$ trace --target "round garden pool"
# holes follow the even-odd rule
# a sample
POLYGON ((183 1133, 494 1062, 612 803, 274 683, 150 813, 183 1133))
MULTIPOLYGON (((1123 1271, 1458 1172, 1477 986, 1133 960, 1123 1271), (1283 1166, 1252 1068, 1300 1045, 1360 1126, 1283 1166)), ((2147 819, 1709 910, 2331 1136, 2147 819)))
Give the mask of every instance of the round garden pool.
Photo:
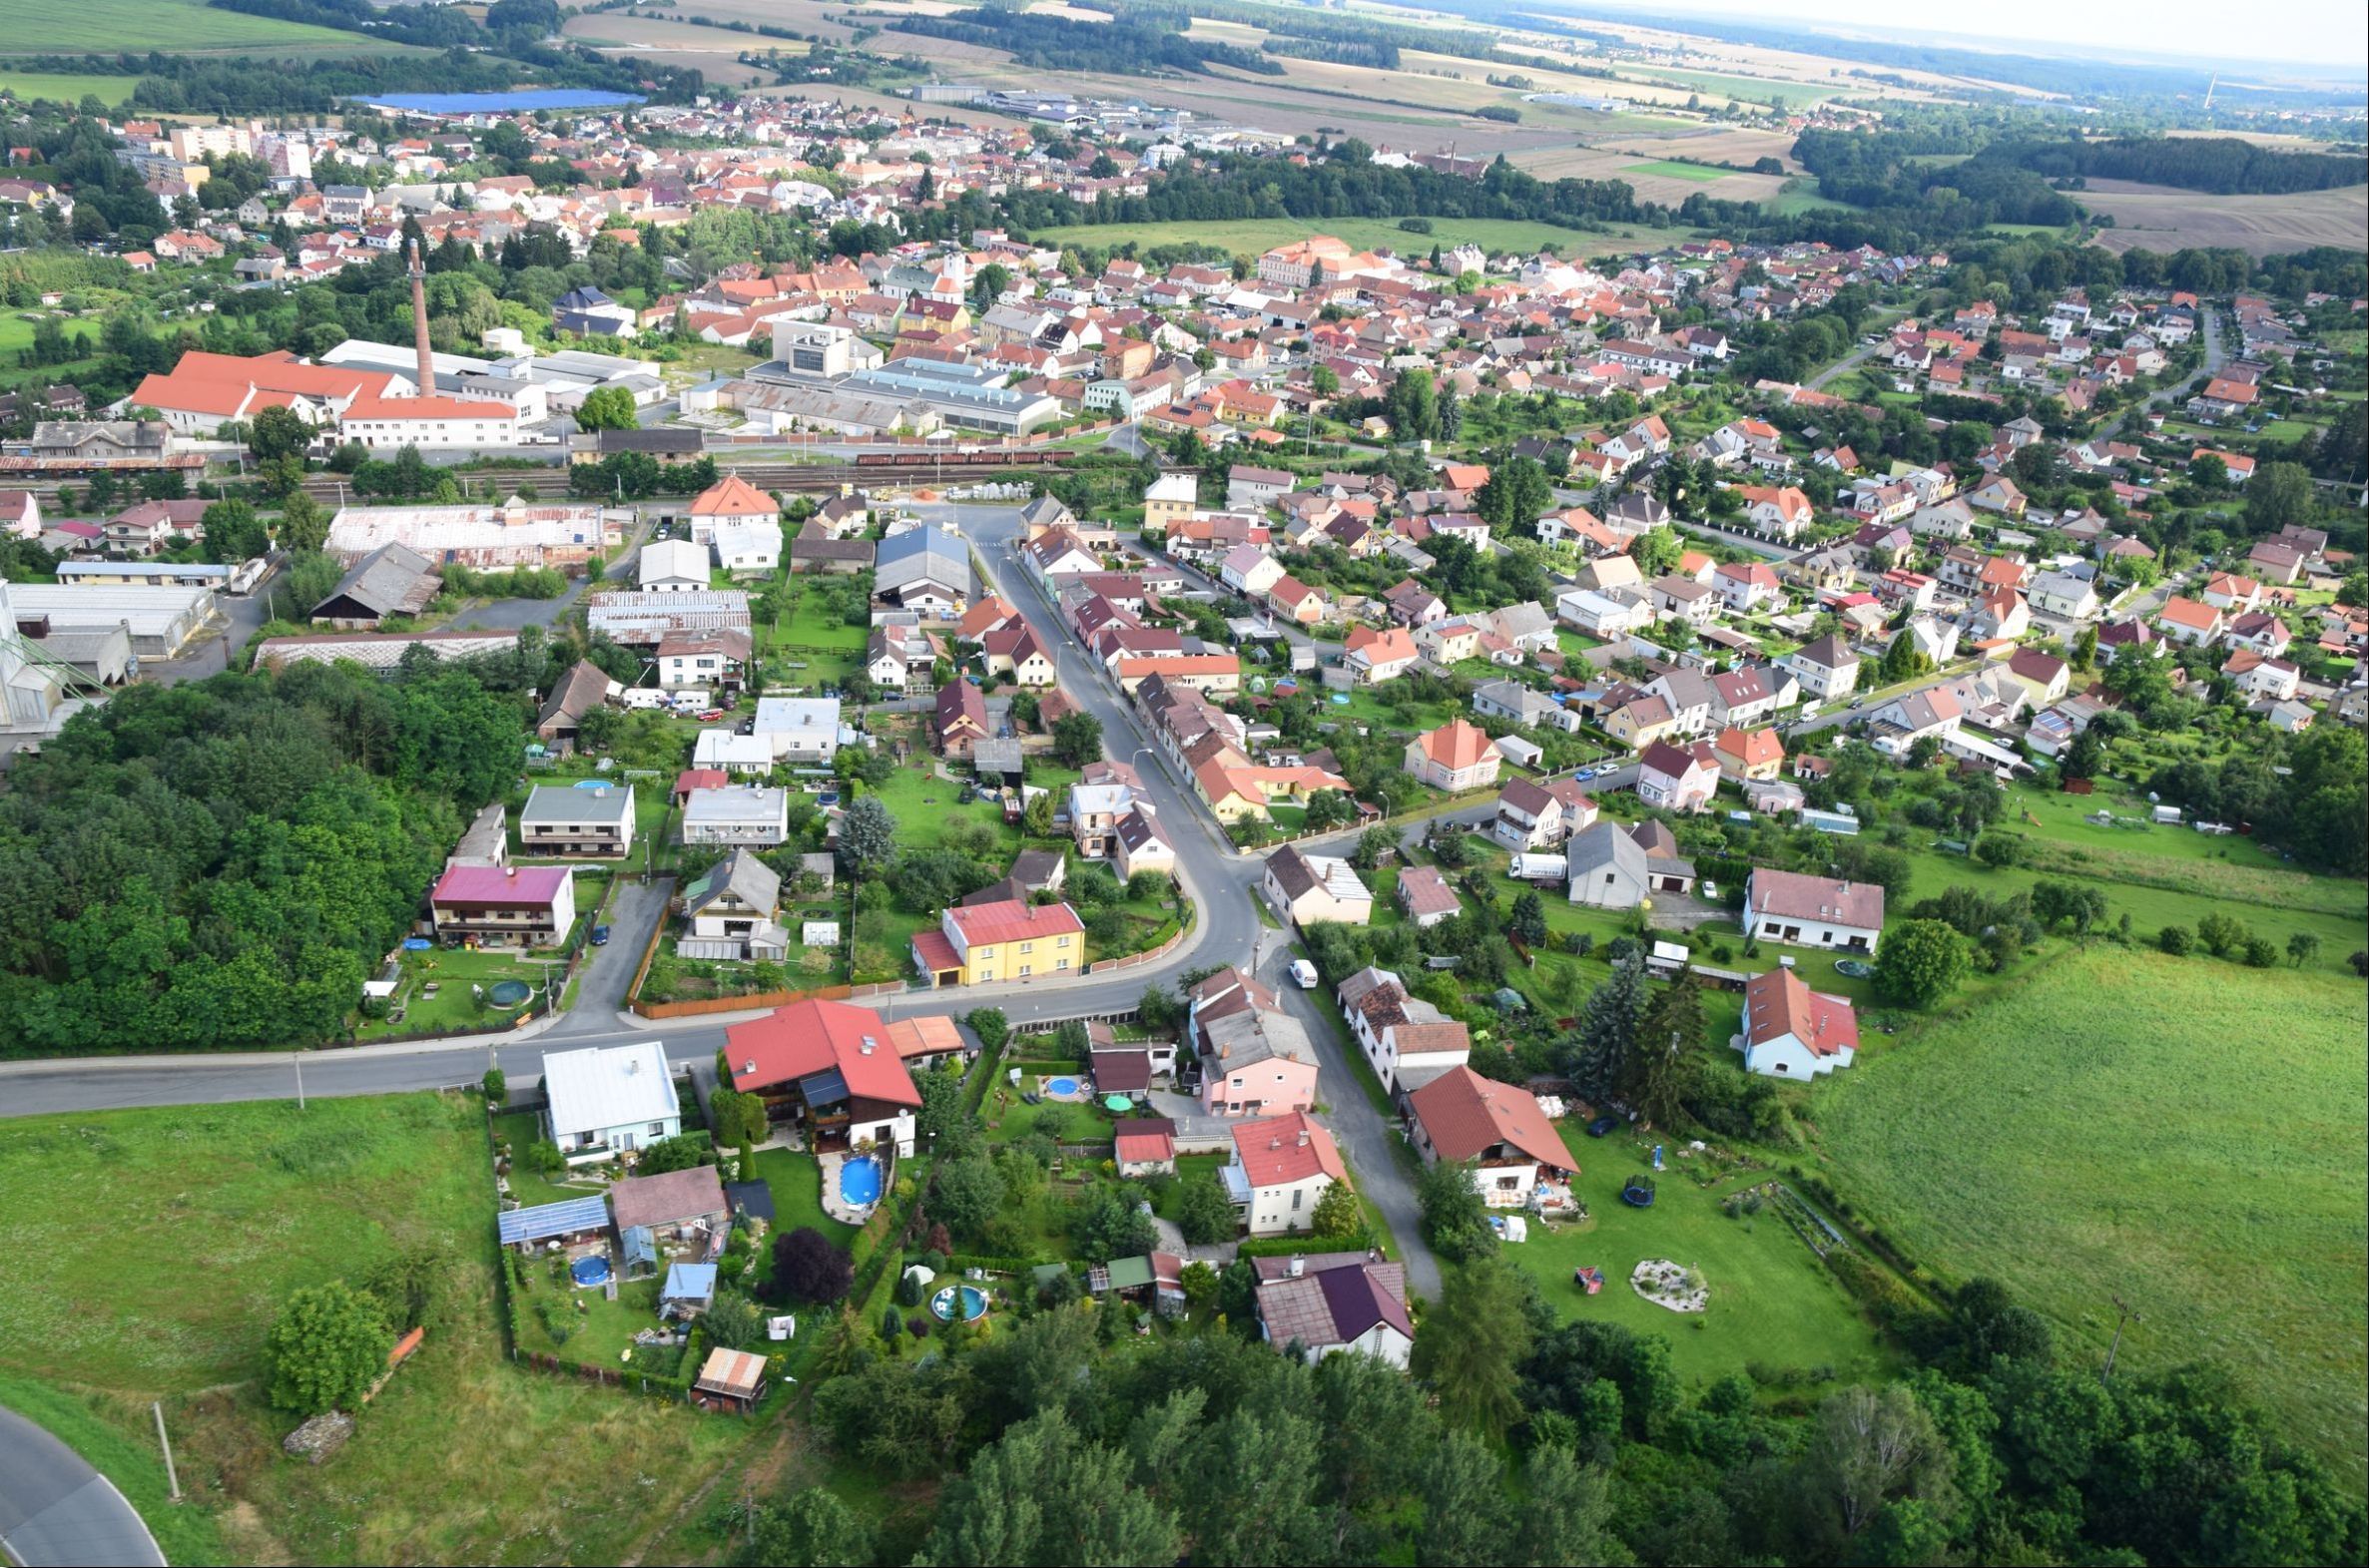
POLYGON ((589 1256, 576 1260, 571 1266, 571 1275, 576 1286, 586 1288, 603 1286, 609 1282, 612 1272, 608 1258, 597 1256, 589 1256))
POLYGON ((493 1008, 504 1010, 513 1009, 523 1004, 531 993, 531 988, 526 982, 514 979, 495 981, 487 990, 487 1001, 493 1008))
POLYGON ((1045 1087, 1047 1093, 1057 1096, 1067 1097, 1079 1094, 1081 1087, 1079 1080, 1073 1077, 1061 1076, 1047 1080, 1045 1087))
POLYGON ((840 1168, 840 1187, 842 1200, 854 1208, 868 1208, 878 1203, 881 1196, 883 1181, 882 1162, 876 1154, 848 1158, 840 1168))
POLYGON ((973 1321, 985 1315, 988 1305, 987 1298, 983 1292, 968 1284, 957 1287, 950 1286, 935 1292, 930 1301, 930 1311, 940 1321, 950 1322, 954 1319, 956 1298, 958 1294, 962 1320, 973 1321))

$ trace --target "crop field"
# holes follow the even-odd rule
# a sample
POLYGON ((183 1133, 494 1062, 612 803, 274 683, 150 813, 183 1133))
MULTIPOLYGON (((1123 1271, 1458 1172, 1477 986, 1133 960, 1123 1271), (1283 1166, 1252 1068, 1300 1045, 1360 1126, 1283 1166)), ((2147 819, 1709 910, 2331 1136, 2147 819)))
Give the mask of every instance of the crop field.
POLYGON ((1801 108, 1837 96, 1835 90, 1799 82, 1685 69, 1624 65, 1618 68, 1626 75, 1648 82, 1665 84, 1697 93, 1763 105, 1780 96, 1788 109, 1801 108))
POLYGON ((2305 971, 2249 970, 2100 946, 2066 954, 1989 1001, 1917 1024, 1814 1091, 1819 1144, 1840 1189, 1917 1263, 1948 1279, 1996 1276, 2057 1322, 2072 1358, 2101 1359, 2114 1326, 2116 1294, 2136 1312, 2122 1346, 2125 1364, 2157 1370, 2205 1356, 2221 1362, 2356 1486, 2362 1482, 2359 1436, 2369 1409, 2364 1353, 2369 1236, 2365 1231, 2365 1009, 2358 981, 2305 971))
POLYGON ((1441 217, 1433 220, 1434 232, 1424 236, 1399 229, 1396 219, 1326 219, 1321 225, 1286 219, 1211 223, 1083 225, 1036 232, 1030 238, 1045 244, 1102 247, 1131 242, 1142 249, 1197 243, 1253 258, 1278 245, 1290 243, 1320 229, 1364 250, 1387 248, 1403 255, 1426 256, 1435 243, 1446 249, 1469 240, 1494 255, 1550 250, 1567 257, 1626 253, 1670 242, 1680 232, 1640 226, 1621 226, 1609 234, 1584 233, 1552 225, 1506 220, 1471 220, 1441 217))
POLYGON ((1570 178, 1620 181, 1630 185, 1641 200, 1672 207, 1698 193, 1726 200, 1759 201, 1780 189, 1782 177, 1731 172, 1661 158, 1640 162, 1636 156, 1581 146, 1543 149, 1512 158, 1524 171, 1542 180, 1570 178))
POLYGON ((737 1433, 690 1410, 511 1367, 502 1356, 491 1274, 493 1194, 480 1109, 471 1102, 419 1095, 126 1111, 12 1121, 0 1127, 0 1237, 13 1257, 43 1264, 0 1272, 0 1383, 52 1390, 54 1406, 27 1413, 91 1426, 145 1456, 156 1451, 147 1400, 163 1399, 184 1487, 205 1501, 190 1515, 218 1530, 230 1561, 293 1562, 622 1560, 667 1517, 737 1433), (277 1441, 295 1422, 265 1404, 260 1349, 279 1304, 292 1289, 339 1278, 354 1282, 397 1253, 427 1257, 433 1286, 425 1344, 363 1414, 355 1441, 319 1470, 283 1460, 277 1441))
POLYGON ((354 33, 206 6, 202 0, 5 0, 0 5, 0 54, 107 53, 156 42, 183 53, 263 54, 287 59, 381 54, 405 49, 354 33))
POLYGON ((2256 257, 2322 246, 2361 248, 2369 245, 2369 190, 2359 187, 2293 194, 2223 196, 2113 180, 2093 180, 2077 198, 2089 211, 2113 217, 2115 226, 2099 231, 2094 242, 2116 252, 2140 248, 2166 254, 2188 246, 2241 249, 2256 257))
POLYGON ((78 104, 84 96, 94 95, 111 108, 124 104, 138 84, 139 78, 133 76, 27 72, 0 69, 0 86, 22 100, 44 99, 78 104))
POLYGON ((1674 1368, 1691 1384, 1743 1371, 1748 1363, 1809 1373, 1824 1368, 1842 1382, 1879 1376, 1889 1368, 1889 1355, 1837 1282, 1773 1211, 1733 1219, 1721 1212, 1721 1199, 1767 1173, 1733 1174, 1698 1185, 1691 1163, 1668 1145, 1652 1208, 1639 1210, 1623 1203, 1618 1194, 1630 1176, 1650 1172, 1651 1136, 1640 1142, 1624 1130, 1597 1141, 1573 1120, 1556 1125, 1580 1172, 1573 1185, 1589 1211, 1589 1221, 1551 1231, 1532 1219, 1527 1242, 1504 1246, 1505 1257, 1536 1279, 1544 1299, 1561 1318, 1609 1321, 1669 1340, 1674 1368), (1633 1268, 1648 1259, 1665 1259, 1699 1271, 1710 1291, 1705 1312, 1681 1314, 1647 1301, 1629 1285, 1633 1268), (1573 1282, 1574 1268, 1596 1267, 1605 1281, 1600 1294, 1589 1298, 1573 1282))
POLYGON ((1728 172, 1699 165, 1664 159, 1625 166, 1625 173, 1655 176, 1705 184, 1728 178, 1728 172))

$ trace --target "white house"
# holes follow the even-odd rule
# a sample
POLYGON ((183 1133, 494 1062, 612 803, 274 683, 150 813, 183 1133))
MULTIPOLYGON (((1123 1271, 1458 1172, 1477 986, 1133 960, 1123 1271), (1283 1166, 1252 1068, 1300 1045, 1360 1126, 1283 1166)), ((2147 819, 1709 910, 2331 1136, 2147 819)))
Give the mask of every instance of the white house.
POLYGON ((653 1041, 609 1048, 596 1047, 545 1054, 543 1061, 543 1087, 548 1102, 542 1117, 546 1133, 571 1164, 605 1159, 679 1134, 682 1129, 677 1095, 662 1043, 653 1041))
POLYGON ((1347 1170, 1330 1133, 1300 1110, 1285 1115, 1238 1124, 1231 1130, 1235 1159, 1221 1170, 1221 1177, 1248 1234, 1256 1238, 1309 1230, 1318 1201, 1334 1182, 1348 1182, 1347 1170))
POLYGON ((790 939, 787 929, 778 922, 780 875, 749 851, 737 848, 686 887, 683 899, 687 929, 678 939, 678 953, 685 958, 779 961, 787 955, 790 939))
POLYGON ((1794 946, 1837 948, 1874 956, 1884 922, 1885 892, 1881 885, 1826 878, 1759 866, 1747 878, 1742 924, 1749 935, 1794 946))
POLYGON ((647 594, 690 594, 706 592, 708 585, 708 546, 693 544, 689 539, 656 539, 643 546, 641 556, 634 563, 634 586, 647 594))
POLYGON ((714 530, 714 547, 719 564, 734 575, 774 574, 781 564, 784 539, 779 521, 769 518, 758 519, 721 523, 714 530))
POLYGON ((764 740, 774 760, 792 767, 829 767, 835 759, 839 743, 841 707, 839 699, 801 699, 768 697, 759 699, 750 738, 764 740))
POLYGON ((1414 1326, 1407 1305, 1404 1265, 1356 1252, 1252 1259, 1258 1278, 1256 1307, 1262 1338, 1279 1349, 1295 1345, 1312 1365, 1333 1354, 1347 1352, 1367 1355, 1403 1370, 1411 1358, 1414 1326))
POLYGON ((1349 861, 1336 857, 1305 854, 1295 846, 1286 846, 1267 859, 1262 880, 1262 891, 1272 909, 1284 920, 1303 925, 1328 921, 1364 925, 1371 919, 1374 898, 1349 861))
POLYGON ((779 845, 788 839, 788 792, 785 788, 735 785, 693 790, 683 804, 682 839, 685 844, 779 845))
POLYGON ((1576 1165, 1533 1094, 1523 1088, 1482 1078, 1468 1066, 1458 1066, 1416 1089, 1405 1099, 1409 1140, 1426 1163, 1472 1164, 1474 1183, 1487 1208, 1524 1208, 1543 1179, 1567 1183, 1576 1165))
POLYGON ((1464 1024, 1449 1019, 1432 1004, 1410 995, 1398 974, 1371 966, 1343 982, 1337 994, 1353 1034, 1386 1089, 1394 1094, 1420 1085, 1470 1060, 1470 1032, 1464 1024))
POLYGON ((1746 983, 1742 1029, 1730 1042, 1743 1053, 1747 1071, 1800 1081, 1852 1064, 1858 1043, 1857 1018, 1848 1000, 1812 991, 1792 970, 1780 968, 1756 976, 1746 983))

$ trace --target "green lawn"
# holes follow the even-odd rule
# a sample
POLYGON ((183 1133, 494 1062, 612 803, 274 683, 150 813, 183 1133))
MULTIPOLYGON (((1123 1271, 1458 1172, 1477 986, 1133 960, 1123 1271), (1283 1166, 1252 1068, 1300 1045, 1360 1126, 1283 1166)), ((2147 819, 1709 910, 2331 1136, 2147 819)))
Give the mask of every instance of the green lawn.
POLYGON ((519 980, 536 989, 528 1001, 538 1013, 545 1009, 540 987, 564 967, 555 961, 546 963, 506 949, 456 950, 440 948, 423 952, 405 952, 402 961, 404 977, 392 1002, 403 1013, 402 1019, 359 1020, 355 1027, 356 1039, 364 1040, 438 1032, 505 1029, 524 1009, 497 1010, 476 993, 503 980, 519 980), (438 988, 432 996, 425 989, 432 984, 438 988))
POLYGON ((196 0, 10 0, 7 37, 0 52, 19 54, 108 53, 156 45, 187 53, 258 54, 269 56, 356 56, 410 51, 357 33, 215 8, 196 0))
POLYGON ((1624 173, 1669 177, 1704 184, 1712 183, 1726 177, 1730 171, 1674 160, 1657 160, 1622 167, 1624 173))
POLYGON ((1306 238, 1314 229, 1365 250, 1387 248, 1401 254, 1427 255, 1435 243, 1445 249, 1470 241, 1494 254, 1551 251, 1566 256, 1629 252, 1668 244, 1687 232, 1626 225, 1609 235, 1587 233, 1541 223, 1437 217, 1430 235, 1404 231, 1391 219, 1336 218, 1317 224, 1287 219, 1194 223, 1089 224, 1038 231, 1029 237, 1039 244, 1106 248, 1130 242, 1143 249, 1190 244, 1208 245, 1252 259, 1272 248, 1306 238))
POLYGON ((843 1247, 851 1243, 860 1229, 829 1218, 821 1206, 822 1179, 820 1165, 812 1154, 776 1148, 760 1150, 756 1157, 758 1176, 767 1183, 774 1199, 776 1232, 811 1227, 843 1247))
POLYGON ((1814 1092, 1821 1148, 1842 1191, 1918 1263, 1946 1277, 1997 1276, 2057 1322, 2074 1358, 2100 1359, 2113 1329, 2115 1293, 2138 1312, 2122 1348, 2128 1365, 2161 1369, 2206 1356, 2222 1362, 2356 1486, 2363 1479, 2360 1434, 2369 1403, 2364 1278, 2369 1258, 2364 1035, 2369 1023, 2358 981, 2101 947, 2067 953, 1986 1004, 1917 1024, 1814 1092))
POLYGON ((131 76, 48 73, 0 69, 0 87, 16 95, 21 100, 46 99, 77 105, 85 95, 95 95, 111 109, 124 104, 138 84, 140 78, 131 76))
POLYGON ((570 1184, 564 1171, 545 1176, 525 1168, 524 1151, 545 1137, 540 1115, 532 1110, 501 1115, 494 1118, 494 1136, 497 1143, 506 1142, 511 1150, 511 1168, 507 1175, 511 1195, 524 1207, 534 1207, 597 1194, 606 1184, 589 1178, 581 1185, 570 1184))
POLYGON ((1873 1377, 1888 1369, 1893 1358, 1824 1266, 1774 1213, 1731 1220, 1719 1208, 1725 1196, 1769 1177, 1766 1171, 1731 1173, 1700 1187, 1669 1142, 1653 1208, 1638 1210, 1621 1203, 1618 1193, 1631 1174, 1650 1173, 1650 1141, 1638 1142, 1624 1131, 1598 1141, 1573 1122, 1559 1127, 1581 1173, 1573 1185, 1589 1211, 1589 1220, 1551 1230, 1532 1219, 1527 1242, 1504 1246, 1505 1257, 1535 1277, 1549 1306, 1564 1319, 1595 1318, 1667 1338, 1676 1370, 1693 1382, 1743 1371, 1749 1362, 1772 1368, 1829 1369, 1842 1381, 1873 1377), (1637 1263, 1662 1258, 1700 1271, 1710 1290, 1708 1308, 1701 1314, 1677 1314, 1638 1296, 1628 1281, 1637 1263), (1605 1285, 1590 1299, 1572 1281, 1578 1266, 1600 1269, 1605 1285))
POLYGON ((397 1561, 625 1560, 677 1509, 741 1434, 686 1409, 510 1367, 502 1351, 493 1288, 493 1187, 481 1109, 474 1100, 413 1096, 126 1110, 0 1123, 0 1233, 14 1256, 43 1263, 0 1273, 0 1398, 31 1384, 57 1395, 26 1413, 61 1425, 141 1503, 157 1495, 150 1399, 164 1400, 190 1521, 158 1529, 179 1560, 374 1563, 397 1561), (323 1468, 281 1461, 276 1445, 295 1420, 265 1404, 261 1347, 288 1292, 337 1278, 357 1283, 398 1251, 420 1255, 431 1287, 427 1341, 361 1417, 358 1438, 323 1468), (190 1544, 209 1527, 221 1533, 220 1555, 190 1544), (125 1446, 105 1453, 90 1422, 125 1446), (616 1486, 618 1475, 648 1477, 648 1485, 616 1486))

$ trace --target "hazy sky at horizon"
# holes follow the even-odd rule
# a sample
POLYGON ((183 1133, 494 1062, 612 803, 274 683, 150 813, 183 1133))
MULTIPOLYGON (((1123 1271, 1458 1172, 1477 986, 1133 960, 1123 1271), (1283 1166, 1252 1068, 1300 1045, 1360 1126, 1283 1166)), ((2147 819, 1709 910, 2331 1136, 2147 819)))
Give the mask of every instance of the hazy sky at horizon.
MULTIPOLYGON (((1734 0, 1641 0, 1641 4, 1668 11, 1674 23, 1685 14, 1719 14, 1765 21, 1774 15, 1898 36, 1901 30, 1956 34, 1975 47, 1991 46, 2011 54, 2019 43, 2104 47, 2140 53, 2187 55, 2204 61, 2316 63, 2339 67, 2369 62, 2369 35, 2358 0, 2272 0, 2237 11, 2201 0, 1989 0, 1978 8, 1904 12, 1896 0, 1766 0, 1744 5, 1734 0)), ((1557 0, 1557 7, 1584 12, 1586 0, 1557 0)), ((1640 9, 1640 0, 1622 0, 1623 9, 1640 9)))

